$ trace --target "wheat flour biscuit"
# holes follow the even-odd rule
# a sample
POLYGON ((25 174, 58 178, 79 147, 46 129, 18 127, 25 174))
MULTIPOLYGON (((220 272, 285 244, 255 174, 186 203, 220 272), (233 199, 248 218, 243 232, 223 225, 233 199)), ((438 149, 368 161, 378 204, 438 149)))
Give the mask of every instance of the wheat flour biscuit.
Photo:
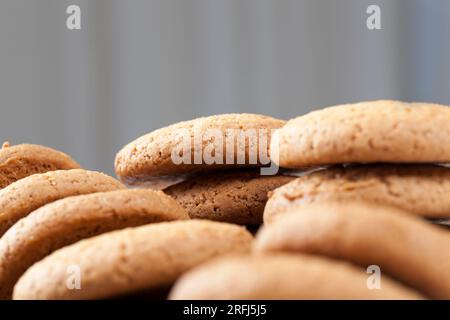
POLYGON ((250 165, 250 155, 254 154, 249 152, 251 145, 256 156, 254 165, 266 164, 261 155, 267 155, 270 144, 271 130, 279 128, 286 122, 267 116, 252 114, 224 114, 194 119, 178 123, 159 129, 141 137, 125 146, 117 155, 115 161, 115 167, 117 175, 121 180, 129 184, 139 184, 143 181, 151 180, 157 177, 168 177, 176 175, 202 171, 209 171, 219 168, 234 168, 250 165), (244 135, 244 130, 253 130, 253 136, 259 139, 257 143, 249 139, 239 145, 245 147, 245 152, 238 152, 237 145, 238 132, 244 135), (223 163, 205 163, 203 154, 211 155, 220 158, 223 163), (173 152, 179 156, 186 156, 190 164, 185 161, 175 164, 172 158, 173 152), (238 154, 245 155, 245 163, 238 164, 238 154), (207 134, 214 134, 218 132, 217 142, 215 136, 211 137, 207 134), (199 154, 200 158, 196 160, 193 154, 199 154), (214 146, 218 149, 216 154, 214 150, 214 146))
POLYGON ((11 146, 6 141, 0 150, 0 189, 18 180, 36 173, 43 173, 49 171, 80 168, 79 164, 66 154, 45 146, 29 144, 22 144, 11 146))
POLYGON ((102 173, 78 169, 72 169, 70 170, 58 170, 30 176, 17 181, 0 190, 0 237, 17 221, 43 205, 65 197, 84 194, 121 189, 126 187, 115 179, 102 173))
POLYGON ((247 225, 261 224, 265 204, 267 200, 267 193, 272 190, 285 184, 296 178, 282 175, 266 176, 262 176, 258 170, 239 170, 235 171, 214 172, 195 177, 170 187, 163 191, 175 198, 181 206, 187 210, 191 218, 207 219, 247 225))
POLYGON ((412 214, 429 218, 439 218, 450 217, 450 168, 432 165, 364 165, 360 166, 336 167, 314 172, 308 175, 303 176, 273 191, 270 195, 264 213, 264 222, 269 223, 273 219, 292 207, 300 207, 315 203, 326 201, 344 202, 357 200, 379 205, 387 205, 404 210, 412 214))
POLYGON ((142 225, 156 222, 189 219, 187 212, 173 199, 160 191, 144 190, 126 190, 120 190, 69 197, 55 201, 37 209, 13 225, 3 236, 0 240, 0 299, 10 298, 15 283, 28 267, 58 249, 83 239, 113 230, 142 225))
POLYGON ((257 235, 254 247, 255 252, 267 252, 282 251, 318 254, 334 258, 343 259, 362 266, 366 268, 371 265, 376 265, 380 267, 383 274, 387 274, 431 298, 444 299, 450 299, 450 254, 448 248, 450 244, 450 234, 446 230, 399 210, 390 207, 372 206, 357 202, 345 204, 340 203, 326 203, 302 207, 276 219, 273 223, 262 228, 257 235))
POLYGON ((244 300, 311 299, 420 299, 423 297, 384 276, 381 290, 370 290, 367 286, 367 275, 362 269, 343 262, 334 261, 324 258, 305 255, 280 254, 233 256, 220 257, 197 267, 183 275, 176 283, 168 298, 176 300, 244 300))
POLYGON ((272 160, 282 167, 295 168, 327 164, 348 163, 370 163, 377 162, 400 163, 409 163, 450 162, 450 125, 450 109, 446 106, 427 103, 407 103, 398 101, 380 100, 335 106, 312 112, 291 120, 282 128, 274 133, 271 145, 271 152, 275 155, 272 160))
POLYGON ((183 273, 202 262, 225 253, 249 253, 253 237, 244 228, 236 225, 203 220, 182 221, 166 222, 111 232, 75 243, 56 251, 28 269, 15 286, 13 298, 20 299, 97 299, 129 294, 146 289, 154 289, 170 285, 183 273), (80 273, 80 290, 71 290, 66 287, 67 269, 71 266, 78 266, 80 273))

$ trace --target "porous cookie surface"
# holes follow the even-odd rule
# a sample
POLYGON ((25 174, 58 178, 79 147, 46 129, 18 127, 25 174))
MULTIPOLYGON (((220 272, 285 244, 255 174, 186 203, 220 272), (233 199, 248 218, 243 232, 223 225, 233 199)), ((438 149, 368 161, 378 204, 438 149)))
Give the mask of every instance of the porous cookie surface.
POLYGON ((80 168, 79 164, 66 154, 45 146, 29 144, 23 144, 11 146, 6 142, 0 150, 0 189, 18 180, 36 173, 43 173, 48 171, 80 168))
POLYGON ((37 209, 11 227, 0 239, 0 299, 11 298, 13 286, 26 269, 55 250, 85 238, 91 237, 106 232, 127 227, 132 227, 155 222, 190 219, 188 215, 184 209, 178 205, 176 201, 162 192, 147 190, 118 190, 70 197, 58 200, 37 209))
POLYGON ((278 154, 273 160, 283 167, 295 168, 325 164, 346 163, 395 162, 450 162, 450 125, 450 108, 440 105, 424 103, 406 103, 398 101, 381 100, 343 105, 318 110, 291 120, 281 129, 274 134, 271 145, 271 153, 278 154))
POLYGON ((271 224, 263 227, 259 232, 255 241, 254 250, 258 252, 267 252, 282 251, 300 253, 318 254, 334 258, 341 259, 360 265, 365 268, 370 265, 375 265, 380 267, 383 274, 388 274, 409 286, 415 288, 429 297, 437 299, 450 299, 450 254, 448 248, 450 244, 450 234, 447 230, 433 225, 419 218, 393 208, 350 202, 346 204, 338 203, 326 203, 306 206, 281 216, 271 224))
POLYGON ((273 254, 271 255, 262 255, 227 257, 222 257, 201 265, 182 276, 173 287, 170 298, 175 300, 208 299, 230 300, 237 299, 421 299, 420 295, 391 280, 387 277, 383 277, 383 287, 379 290, 369 290, 367 286, 367 275, 363 270, 346 263, 305 255, 273 254))
POLYGON ((58 170, 30 176, 17 181, 0 190, 0 236, 4 234, 13 224, 34 210, 50 202, 69 196, 121 189, 126 187, 115 179, 102 173, 78 169, 72 169, 70 170, 58 170))
MULTIPOLYGON (((179 174, 216 169, 220 167, 239 167, 237 156, 237 134, 233 135, 229 131, 245 133, 243 130, 253 130, 257 138, 262 137, 267 138, 265 143, 253 145, 256 157, 255 165, 262 163, 266 165, 260 155, 267 154, 270 143, 271 129, 279 128, 286 122, 271 117, 253 114, 224 114, 190 120, 178 123, 159 129, 141 137, 125 146, 116 156, 115 167, 118 177, 130 184, 156 177, 168 176, 179 174), (190 164, 180 160, 181 163, 175 164, 172 158, 172 152, 180 156, 185 156, 184 147, 188 149, 190 164), (217 163, 205 163, 203 154, 212 155, 222 160, 223 164, 217 163), (200 165, 194 157, 197 152, 200 156, 200 165), (220 138, 216 140, 207 134, 216 134, 220 138), (227 149, 227 140, 230 144, 227 149)), ((245 147, 245 152, 240 152, 245 158, 245 164, 249 165, 249 144, 239 144, 245 147)))
POLYGON ((258 170, 240 170, 236 171, 214 172, 195 177, 170 187, 163 191, 175 198, 181 206, 187 210, 191 218, 197 218, 214 220, 249 225, 262 223, 262 218, 268 192, 295 179, 294 177, 280 175, 268 176, 262 176, 258 170))
POLYGON ((273 191, 270 196, 264 211, 264 221, 269 224, 273 218, 283 214, 287 209, 325 201, 333 201, 344 202, 356 200, 377 204, 389 205, 409 212, 416 215, 427 217, 441 218, 450 216, 450 172, 450 168, 432 165, 367 165, 362 166, 336 167, 314 172, 308 175, 303 176, 273 191))
POLYGON ((244 227, 230 224, 201 220, 188 220, 186 221, 165 222, 107 233, 99 236, 84 240, 58 250, 28 269, 15 286, 13 298, 18 299, 88 299, 103 298, 132 293, 141 290, 162 287, 172 284, 182 273, 204 261, 225 253, 245 253, 250 251, 252 237, 244 227), (80 272, 81 290, 71 290, 67 288, 67 270, 68 266, 77 266, 80 272))

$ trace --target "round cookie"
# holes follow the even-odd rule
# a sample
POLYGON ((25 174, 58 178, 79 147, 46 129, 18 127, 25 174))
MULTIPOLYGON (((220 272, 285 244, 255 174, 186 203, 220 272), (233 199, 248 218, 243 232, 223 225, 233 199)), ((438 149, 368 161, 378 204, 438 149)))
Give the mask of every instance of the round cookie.
POLYGON ((273 191, 270 195, 264 213, 264 222, 269 223, 279 215, 293 207, 302 207, 309 204, 327 201, 345 202, 355 200, 381 205, 387 205, 410 212, 412 214, 429 218, 439 218, 450 217, 450 199, 448 195, 450 191, 450 168, 432 165, 366 165, 360 166, 336 167, 314 172, 308 175, 303 176, 273 191))
POLYGON ((363 270, 349 264, 307 255, 272 254, 268 255, 232 256, 222 257, 206 263, 192 270, 181 277, 172 288, 169 298, 175 300, 274 300, 283 299, 287 300, 300 299, 422 299, 420 295, 385 277, 384 276, 381 290, 369 290, 367 286, 367 275, 363 270))
POLYGON ((18 180, 37 173, 43 173, 48 171, 72 169, 80 168, 79 164, 66 154, 45 146, 29 144, 23 144, 12 146, 5 142, 0 150, 0 189, 5 187, 18 180))
POLYGON ((170 285, 183 273, 202 262, 225 253, 246 253, 250 251, 252 236, 242 227, 230 224, 201 220, 188 220, 185 221, 166 222, 111 232, 75 243, 56 251, 28 269, 15 286, 13 295, 13 299, 97 299, 129 294, 146 289, 154 289, 170 285), (79 270, 80 289, 67 289, 67 269, 74 266, 79 270))
POLYGON ((252 225, 261 224, 265 204, 266 204, 268 192, 285 184, 296 178, 282 175, 266 176, 262 176, 258 170, 239 170, 233 171, 215 172, 198 176, 170 187, 163 191, 175 198, 181 206, 187 210, 191 218, 207 219, 234 223, 246 225, 252 225))
POLYGON ((121 180, 129 184, 139 184, 143 181, 151 180, 157 177, 164 177, 202 171, 209 171, 219 168, 233 168, 245 166, 267 164, 265 160, 261 155, 266 156, 270 143, 271 130, 279 128, 286 122, 267 116, 252 114, 224 114, 194 119, 178 123, 159 129, 141 137, 125 146, 117 155, 115 161, 115 167, 117 175, 121 180), (253 130, 254 137, 259 138, 261 149, 250 141, 239 145, 245 147, 245 156, 244 163, 238 164, 238 154, 244 155, 243 151, 237 152, 237 129, 241 134, 245 134, 244 130, 253 130), (211 163, 205 163, 203 155, 213 155, 218 161, 211 163), (177 164, 172 159, 172 153, 177 155, 177 161, 182 162, 177 164), (254 164, 251 163, 250 155, 255 155, 254 164), (214 147, 219 150, 217 154, 213 151, 214 147), (254 151, 249 152, 251 144, 254 151), (194 158, 194 153, 201 156, 194 158), (261 138, 266 138, 265 144, 261 138), (231 129, 235 134, 230 134, 231 129), (216 134, 218 138, 215 142, 216 134), (186 157, 186 161, 181 157, 186 157), (218 163, 221 160, 223 164, 218 163))
POLYGON ((448 249, 450 245, 450 235, 447 230, 433 225, 423 220, 393 208, 367 205, 360 203, 339 204, 335 203, 326 203, 302 207, 278 218, 271 224, 262 228, 257 235, 254 247, 255 252, 273 252, 283 251, 300 253, 318 254, 334 258, 343 259, 362 266, 376 265, 380 267, 382 273, 390 275, 396 279, 434 299, 450 299, 450 253, 448 249))
POLYGON ((69 170, 58 170, 30 176, 17 181, 0 190, 0 237, 17 221, 36 209, 46 204, 65 197, 76 195, 87 194, 96 192, 109 191, 126 188, 125 186, 115 179, 102 173, 78 169, 73 169, 69 170))
POLYGON ((127 227, 132 227, 156 222, 189 219, 188 213, 174 200, 160 191, 142 190, 129 190, 125 189, 64 198, 48 204, 34 211, 13 225, 0 239, 0 299, 6 299, 11 297, 14 284, 31 265, 58 249, 86 238, 110 231, 127 227))
POLYGON ((291 120, 281 129, 274 133, 271 145, 272 160, 282 167, 297 168, 327 164, 387 162, 391 163, 432 162, 450 162, 450 125, 450 108, 441 105, 424 103, 406 103, 398 101, 381 100, 336 106, 312 112, 291 120))

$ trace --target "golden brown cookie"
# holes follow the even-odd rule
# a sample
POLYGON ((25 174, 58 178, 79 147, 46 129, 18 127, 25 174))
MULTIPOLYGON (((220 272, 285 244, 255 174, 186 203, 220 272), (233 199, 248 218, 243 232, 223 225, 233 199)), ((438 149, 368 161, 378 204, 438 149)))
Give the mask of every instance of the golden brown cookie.
POLYGON ((5 142, 0 150, 0 189, 18 180, 36 173, 43 173, 49 171, 81 168, 80 165, 67 155, 66 154, 51 148, 39 145, 27 144, 22 144, 11 146, 5 142))
POLYGON ((444 299, 450 299, 450 253, 448 249, 450 245, 450 234, 447 230, 433 225, 421 219, 390 207, 370 206, 366 204, 349 202, 348 204, 330 203, 319 204, 303 207, 281 216, 271 224, 260 229, 255 242, 255 251, 260 252, 284 251, 317 254, 335 258, 344 259, 367 268, 370 264, 380 266, 382 274, 387 274, 418 290, 431 298, 444 299))
POLYGON ((37 209, 11 227, 0 240, 0 299, 11 298, 13 286, 22 274, 33 264, 58 249, 80 240, 113 230, 142 225, 156 222, 189 219, 187 212, 173 199, 160 191, 142 190, 118 190, 70 197, 58 200, 37 209))
POLYGON ((223 114, 186 121, 171 125, 152 132, 139 138, 125 146, 117 155, 115 161, 115 167, 117 175, 121 180, 129 184, 139 184, 143 181, 151 180, 157 177, 163 177, 202 171, 209 171, 219 168, 233 168, 251 165, 251 156, 255 154, 254 165, 266 164, 261 155, 267 155, 270 142, 271 130, 279 128, 286 122, 267 116, 252 114, 223 114), (266 139, 265 143, 260 144, 249 139, 239 144, 244 152, 238 152, 238 132, 245 136, 244 130, 253 130, 253 136, 262 141, 266 139), (223 163, 205 163, 205 154, 220 158, 223 163), (172 153, 180 157, 185 157, 187 152, 187 159, 190 164, 182 158, 177 158, 181 163, 174 163, 172 153), (244 162, 239 164, 237 154, 245 156, 244 162), (194 154, 201 155, 197 160, 194 154), (214 139, 217 132, 217 141, 214 139), (252 150, 250 145, 255 146, 252 150))
POLYGON ((13 299, 98 299, 133 293, 141 290, 165 287, 172 284, 181 274, 202 262, 225 253, 245 253, 250 251, 252 237, 244 228, 236 225, 202 220, 189 220, 185 221, 166 222, 111 232, 75 243, 56 251, 28 269, 15 286, 13 299), (79 270, 80 288, 67 286, 68 276, 67 270, 79 270))
POLYGON ((244 299, 248 300, 307 299, 422 299, 422 296, 383 276, 381 289, 368 289, 367 282, 368 275, 363 270, 349 264, 307 255, 272 254, 268 255, 231 256, 221 257, 201 265, 182 276, 175 284, 168 298, 176 300, 239 300, 244 299))
POLYGON ((274 133, 271 146, 272 159, 282 167, 296 168, 326 164, 349 163, 371 163, 375 162, 404 163, 418 162, 422 163, 435 162, 450 162, 450 125, 450 108, 441 105, 424 103, 408 103, 397 101, 381 100, 336 106, 318 110, 291 120, 281 129, 274 133))
POLYGON ((247 225, 261 224, 265 204, 267 200, 267 196, 268 192, 296 178, 282 175, 268 176, 262 176, 258 170, 239 170, 235 171, 212 172, 195 177, 163 190, 168 194, 174 197, 182 207, 187 210, 191 218, 207 219, 247 225))
POLYGON ((19 180, 0 190, 0 237, 17 221, 36 209, 46 204, 65 197, 84 194, 121 189, 126 188, 120 182, 113 178, 102 173, 78 169, 60 170, 37 174, 19 180))
POLYGON ((450 168, 440 166, 428 165, 367 165, 363 166, 336 167, 314 172, 308 175, 303 176, 273 191, 270 195, 264 213, 264 223, 270 223, 272 219, 293 207, 300 207, 325 201, 345 202, 355 200, 376 204, 387 205, 410 212, 412 214, 430 218, 439 218, 450 217, 450 168))

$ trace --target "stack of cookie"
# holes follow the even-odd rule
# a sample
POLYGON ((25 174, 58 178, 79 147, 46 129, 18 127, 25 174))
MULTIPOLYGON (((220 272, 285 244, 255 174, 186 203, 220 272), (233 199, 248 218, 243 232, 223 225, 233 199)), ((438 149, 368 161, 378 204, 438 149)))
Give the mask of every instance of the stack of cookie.
POLYGON ((450 220, 450 202, 445 195, 450 189, 450 169, 443 164, 450 162, 450 128, 450 109, 444 106, 383 101, 330 107, 286 122, 265 116, 246 114, 219 115, 178 123, 152 132, 128 144, 116 155, 115 166, 119 181, 102 173, 84 170, 67 155, 45 147, 28 145, 10 146, 6 143, 0 153, 0 299, 92 299, 135 296, 153 298, 194 299, 397 299, 450 298, 450 256, 445 248, 450 242, 450 232, 434 223, 450 220), (265 222, 254 239, 244 226, 261 224, 265 222), (273 161, 281 167, 281 171, 271 170, 273 161), (370 283, 368 271, 373 272, 374 280, 370 283))
POLYGON ((441 164, 450 162, 450 128, 448 124, 450 120, 450 109, 445 106, 421 103, 406 103, 394 101, 377 101, 337 106, 313 112, 289 121, 282 129, 277 132, 272 142, 272 152, 279 154, 275 159, 281 167, 300 168, 312 166, 335 165, 299 178, 274 192, 265 209, 264 220, 268 223, 287 208, 325 201, 346 202, 350 200, 358 200, 377 205, 388 205, 425 218, 445 220, 450 217, 450 199, 446 196, 450 189, 450 169, 441 164))
POLYGON ((189 221, 189 215, 174 199, 160 191, 128 189, 117 180, 102 173, 81 169, 78 164, 65 154, 43 146, 31 145, 10 146, 6 143, 0 152, 0 181, 5 185, 0 191, 0 299, 70 299, 103 298, 140 293, 152 297, 160 297, 181 274, 198 264, 216 256, 227 253, 249 253, 252 235, 242 227, 229 224, 209 221, 189 221))
POLYGON ((243 227, 231 224, 202 220, 188 220, 156 223, 110 232, 83 240, 61 248, 29 268, 16 284, 14 290, 14 299, 101 299, 115 297, 132 297, 165 298, 165 293, 179 277, 190 269, 217 256, 227 254, 249 254, 253 236, 243 227))
POLYGON ((450 162, 450 108, 440 105, 391 101, 377 101, 326 108, 291 120, 272 136, 271 156, 280 166, 298 170, 300 177, 272 192, 265 208, 263 228, 258 232, 253 248, 254 255, 219 259, 210 262, 186 274, 177 282, 170 296, 175 299, 193 299, 226 298, 232 299, 311 298, 368 298, 399 299, 421 298, 450 299, 450 255, 446 248, 450 243, 450 234, 447 229, 429 222, 446 222, 450 217, 450 201, 447 194, 450 190, 450 169, 442 164, 450 162), (221 273, 226 287, 213 280, 212 273, 221 273))
POLYGON ((262 218, 268 192, 292 180, 293 177, 280 174, 274 175, 262 175, 259 166, 270 165, 269 150, 271 133, 285 124, 284 121, 261 115, 249 114, 226 114, 213 116, 177 123, 150 133, 141 137, 125 146, 116 156, 115 165, 117 175, 125 183, 132 186, 163 189, 168 194, 174 197, 181 206, 186 209, 191 218, 198 218, 247 225, 258 225, 262 223, 262 218))

